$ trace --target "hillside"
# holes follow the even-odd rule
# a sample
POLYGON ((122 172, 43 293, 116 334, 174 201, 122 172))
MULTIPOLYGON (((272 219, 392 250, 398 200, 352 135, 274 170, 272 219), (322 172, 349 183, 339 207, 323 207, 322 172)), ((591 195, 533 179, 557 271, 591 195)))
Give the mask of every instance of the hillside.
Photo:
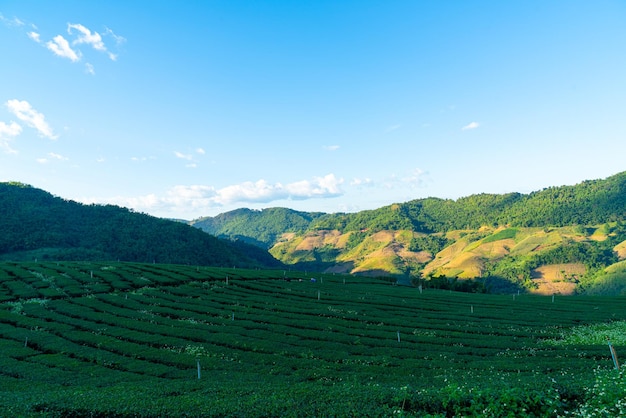
POLYGON ((0 183, 0 255, 2 259, 99 260, 114 260, 204 265, 252 267, 278 267, 282 265, 264 250, 244 243, 222 240, 182 223, 158 218, 110 205, 86 205, 62 199, 42 190, 18 183, 0 183))
POLYGON ((113 262, 0 262, 0 417, 244 417, 359 416, 383 417, 464 416, 597 416, 584 411, 602 411, 600 416, 624 416, 626 389, 613 364, 606 341, 609 336, 619 354, 626 348, 624 297, 561 297, 472 294, 390 285, 388 280, 316 273, 316 282, 302 272, 290 272, 287 278, 282 271, 113 262))
POLYGON ((219 236, 244 238, 267 249, 278 259, 297 268, 371 275, 394 275, 413 279, 437 276, 490 279, 496 288, 507 282, 526 289, 543 293, 570 293, 579 291, 618 293, 626 291, 626 277, 619 268, 611 266, 625 257, 626 172, 601 180, 589 180, 573 186, 552 187, 528 194, 511 193, 503 195, 485 194, 473 195, 456 200, 432 198, 420 199, 356 213, 312 214, 275 208, 262 211, 239 210, 191 223, 219 236))
POLYGON ((304 233, 313 221, 324 214, 316 213, 301 212, 284 208, 270 208, 259 211, 243 208, 211 217, 200 218, 189 222, 194 226, 215 236, 239 239, 267 249, 283 234, 288 232, 295 233, 304 233))

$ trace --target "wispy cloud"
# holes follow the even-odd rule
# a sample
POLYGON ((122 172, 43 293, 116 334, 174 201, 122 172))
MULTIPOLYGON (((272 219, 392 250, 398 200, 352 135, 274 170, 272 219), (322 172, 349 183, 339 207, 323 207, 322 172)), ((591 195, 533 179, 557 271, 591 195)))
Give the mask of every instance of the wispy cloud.
POLYGON ((184 154, 178 151, 175 151, 174 153, 177 158, 186 160, 190 161, 193 160, 193 155, 189 154, 184 154))
POLYGON ((462 127, 462 130, 472 130, 477 128, 481 125, 477 122, 470 122, 470 123, 462 127))
POLYGON ((354 178, 350 183, 351 186, 359 187, 370 186, 374 184, 373 180, 369 178, 354 178))
POLYGON ((74 31, 78 31, 78 34, 74 40, 72 41, 72 45, 76 45, 85 44, 89 45, 96 50, 107 54, 111 60, 115 61, 117 59, 117 55, 110 52, 105 45, 100 34, 97 32, 93 32, 81 24, 68 24, 67 33, 74 36, 74 31))
POLYGON ((10 142, 21 133, 22 127, 14 121, 8 124, 0 121, 0 149, 2 149, 7 153, 14 154, 18 152, 11 148, 10 142))
POLYGON ((27 33, 27 36, 34 41, 38 43, 41 43, 40 34, 36 32, 32 31, 27 33))
MULTIPOLYGON (((192 153, 186 154, 179 151, 174 151, 174 155, 178 158, 179 158, 190 162, 184 166, 190 168, 197 168, 197 163, 193 154, 192 153)), ((202 155, 206 153, 204 149, 202 148, 196 148, 195 150, 195 154, 202 155)))
POLYGON ((111 29, 105 26, 105 35, 110 36, 114 39, 117 45, 119 45, 125 42, 126 42, 126 38, 123 37, 115 34, 111 29))
POLYGON ((324 148, 322 149, 329 151, 335 151, 339 149, 341 147, 338 145, 327 145, 322 147, 324 148))
POLYGON ((11 27, 15 27, 24 26, 25 24, 22 20, 16 17, 10 18, 5 17, 4 15, 0 13, 0 22, 1 22, 7 26, 11 27))
POLYGON ((45 157, 36 159, 37 162, 41 164, 46 164, 52 161, 66 161, 69 159, 66 157, 56 153, 51 152, 45 157))
MULTIPOLYGON (((68 23, 66 28, 67 38, 60 34, 57 35, 47 42, 43 42, 41 34, 37 31, 33 30, 26 32, 26 35, 35 42, 44 46, 57 56, 67 59, 73 62, 78 62, 82 60, 84 51, 81 47, 86 46, 103 53, 107 55, 110 60, 117 61, 118 55, 110 50, 105 44, 103 37, 100 33, 93 31, 79 23, 68 23)), ((117 35, 110 29, 105 27, 104 36, 109 36, 113 38, 117 47, 126 41, 124 37, 117 35)), ((0 20, 8 26, 24 26, 23 22, 16 18, 13 20, 8 19, 0 15, 0 20)), ((93 64, 87 62, 86 67, 86 73, 94 75, 95 71, 93 64)), ((36 29, 36 26, 31 24, 32 28, 36 29)))
POLYGON ((46 47, 56 55, 65 58, 69 59, 73 62, 78 62, 81 58, 80 51, 74 51, 71 47, 69 43, 63 36, 57 35, 50 41, 46 42, 46 47))
POLYGON ((419 168, 417 168, 412 170, 412 171, 401 177, 401 181, 406 184, 410 185, 412 187, 424 187, 428 181, 428 172, 425 171, 419 168))
POLYGON ((37 111, 26 101, 22 101, 15 99, 6 101, 7 108, 19 119, 27 125, 37 130, 41 137, 42 136, 51 139, 57 139, 57 135, 55 135, 52 129, 47 123, 43 114, 37 111))

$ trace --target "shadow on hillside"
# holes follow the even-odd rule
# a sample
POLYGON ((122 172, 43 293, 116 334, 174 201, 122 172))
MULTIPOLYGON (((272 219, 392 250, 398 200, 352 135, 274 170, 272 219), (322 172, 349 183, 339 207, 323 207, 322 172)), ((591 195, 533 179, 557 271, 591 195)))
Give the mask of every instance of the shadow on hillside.
POLYGON ((497 294, 525 293, 527 292, 527 289, 520 285, 512 282, 508 279, 499 277, 488 277, 484 279, 485 288, 486 286, 488 293, 497 294))
POLYGON ((324 273, 349 274, 355 266, 352 262, 340 263, 332 262, 314 261, 309 262, 299 262, 289 266, 291 269, 301 271, 324 273))

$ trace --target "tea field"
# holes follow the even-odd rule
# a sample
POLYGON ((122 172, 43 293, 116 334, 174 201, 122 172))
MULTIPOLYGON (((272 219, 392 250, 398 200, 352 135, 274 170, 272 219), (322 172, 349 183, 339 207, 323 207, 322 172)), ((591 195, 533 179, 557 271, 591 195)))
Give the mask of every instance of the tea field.
POLYGON ((472 294, 394 285, 383 279, 283 271, 266 271, 155 264, 76 262, 0 262, 0 416, 82 417, 329 416, 626 416, 626 383, 615 366, 607 341, 608 336, 616 353, 626 358, 626 297, 605 297, 472 294))

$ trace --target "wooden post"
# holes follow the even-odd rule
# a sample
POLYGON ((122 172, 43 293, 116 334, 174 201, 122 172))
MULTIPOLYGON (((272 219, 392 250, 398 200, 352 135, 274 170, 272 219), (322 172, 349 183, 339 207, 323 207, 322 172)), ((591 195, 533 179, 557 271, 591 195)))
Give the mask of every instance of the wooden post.
POLYGON ((197 359, 197 378, 200 379, 201 379, 201 368, 199 359, 197 359))
POLYGON ((554 293, 552 296, 552 303, 554 303, 555 297, 554 293))
POLYGON ((473 315, 474 312, 474 308, 472 304, 471 306, 471 312, 473 315))
POLYGON ((614 363, 615 368, 619 371, 620 369, 619 363, 616 352, 610 341, 610 340, 607 336, 607 340, 609 348, 611 353, 612 359, 614 363))
POLYGON ((233 313, 232 311, 231 320, 232 321, 234 321, 235 315, 234 311, 233 313))
POLYGON ((27 347, 28 341, 28 337, 26 337, 25 340, 24 347, 27 347))
POLYGON ((318 290, 317 295, 317 299, 320 300, 320 296, 321 296, 320 290, 318 290))
POLYGON ((400 343, 401 342, 400 333, 401 332, 397 331, 397 341, 400 343))

